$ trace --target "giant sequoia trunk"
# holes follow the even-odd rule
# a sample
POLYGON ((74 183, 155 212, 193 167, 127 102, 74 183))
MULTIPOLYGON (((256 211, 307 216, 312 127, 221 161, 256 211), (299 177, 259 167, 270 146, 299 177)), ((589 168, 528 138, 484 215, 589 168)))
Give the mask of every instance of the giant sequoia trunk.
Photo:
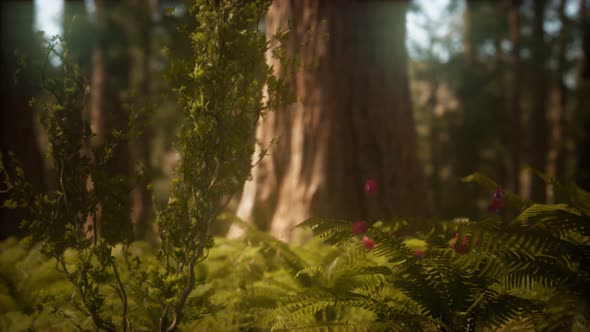
MULTIPOLYGON (((289 41, 284 45, 289 56, 300 56, 303 65, 290 82, 300 102, 284 108, 261 119, 257 133, 257 140, 265 147, 276 136, 280 141, 253 171, 253 181, 246 183, 238 211, 240 217, 254 222, 261 228, 269 230, 280 239, 291 240, 295 236, 292 230, 296 224, 311 216, 373 221, 397 216, 416 217, 424 214, 425 196, 421 171, 417 161, 414 121, 410 105, 405 44, 405 17, 407 4, 403 2, 309 1, 275 1, 270 9, 265 23, 269 36, 292 19, 295 25, 289 41), (374 179, 379 186, 377 195, 368 195, 362 190, 366 179, 374 179)), ((269 58, 269 62, 277 69, 280 63, 269 58)), ((237 235, 234 228, 229 235, 237 235)))

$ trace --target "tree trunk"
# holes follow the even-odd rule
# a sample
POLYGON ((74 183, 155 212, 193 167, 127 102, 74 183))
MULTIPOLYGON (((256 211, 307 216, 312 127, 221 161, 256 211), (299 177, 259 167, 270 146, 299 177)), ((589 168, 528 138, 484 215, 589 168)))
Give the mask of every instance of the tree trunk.
POLYGON ((477 48, 475 48, 475 43, 473 33, 472 18, 471 16, 478 4, 475 0, 467 0, 465 4, 465 8, 462 19, 463 23, 463 59, 467 66, 473 65, 478 56, 477 55, 477 48))
MULTIPOLYGON (((246 183, 238 211, 239 217, 253 222, 283 240, 293 240, 296 236, 292 227, 311 216, 373 221, 395 217, 418 217, 425 214, 426 199, 421 171, 416 157, 416 138, 413 115, 410 105, 405 44, 405 26, 406 2, 304 1, 286 0, 273 3, 266 18, 266 29, 271 36, 279 26, 285 27, 289 19, 296 23, 290 39, 285 45, 288 56, 299 56, 303 66, 291 81, 292 87, 301 101, 262 118, 256 136, 262 146, 268 145, 273 138, 278 137, 280 141, 253 171, 253 181, 246 183), (377 195, 367 195, 363 189, 366 179, 374 179, 378 185, 377 195)), ((276 70, 280 64, 269 57, 269 62, 276 70)), ((238 233, 235 228, 230 231, 230 236, 238 233)), ((284 77, 284 71, 277 74, 284 77)))
POLYGON ((518 194, 520 193, 521 152, 523 152, 521 144, 522 118, 521 103, 522 80, 521 59, 520 52, 521 48, 520 37, 520 12, 521 0, 510 0, 508 18, 510 39, 512 46, 510 58, 511 60, 512 84, 512 93, 510 97, 510 135, 509 140, 511 148, 511 165, 508 173, 510 181, 510 190, 518 194))
MULTIPOLYGON (((546 45, 544 41, 544 13, 546 4, 546 0, 538 0, 533 2, 534 6, 534 11, 532 39, 532 78, 531 86, 533 89, 533 101, 531 119, 531 154, 530 161, 533 168, 542 172, 546 172, 548 139, 547 122, 547 88, 546 79, 547 79, 545 62, 547 57, 546 45)), ((546 185, 542 180, 534 175, 531 182, 531 197, 534 202, 545 202, 546 198, 546 185)))
MULTIPOLYGON (((563 164, 564 153, 562 132, 562 128, 565 122, 567 102, 567 89, 564 81, 564 77, 566 69, 566 55, 568 24, 565 12, 566 0, 561 0, 558 9, 558 15, 561 22, 561 28, 559 37, 557 54, 558 56, 552 96, 551 111, 549 120, 551 128, 550 143, 547 158, 547 174, 552 177, 559 177, 563 176, 563 164)), ((553 190, 547 190, 547 199, 548 203, 554 203, 553 190)))
MULTIPOLYGON (((0 148, 4 162, 8 162, 8 151, 13 152, 21 164, 27 179, 32 185, 35 190, 41 191, 45 190, 43 158, 38 145, 33 112, 28 102, 33 95, 33 88, 31 83, 33 79, 30 63, 26 63, 22 69, 18 65, 18 57, 15 53, 16 50, 24 57, 29 59, 36 54, 37 41, 33 32, 33 18, 34 10, 32 1, 0 2, 0 34, 2 42, 0 53, 0 148)), ((18 226, 26 214, 24 209, 11 210, 4 208, 0 208, 0 239, 15 235, 23 235, 18 226)), ((8 198, 6 194, 0 193, 0 205, 8 198)), ((4 180, 0 178, 0 184, 4 180)))
MULTIPOLYGON (((145 165, 146 181, 152 180, 151 175, 151 146, 152 128, 149 122, 149 116, 152 112, 150 107, 152 101, 150 88, 151 78, 151 73, 150 62, 152 54, 151 34, 152 32, 152 16, 158 6, 158 0, 152 0, 148 1, 142 0, 133 0, 132 2, 135 13, 134 18, 134 26, 136 37, 138 43, 137 47, 141 50, 141 56, 136 57, 138 64, 139 80, 136 80, 135 87, 138 91, 138 106, 142 111, 137 121, 141 129, 141 135, 132 143, 133 155, 134 159, 145 165)), ((134 224, 135 239, 140 240, 151 240, 156 235, 152 231, 150 222, 153 216, 151 200, 151 195, 147 188, 147 183, 140 183, 134 190, 132 194, 132 217, 134 224)))
MULTIPOLYGON (((464 142, 475 139, 475 142, 479 142, 483 139, 479 125, 481 120, 476 110, 481 101, 473 97, 475 90, 473 87, 479 87, 483 85, 485 80, 485 73, 482 69, 482 65, 479 58, 478 45, 479 44, 473 31, 476 30, 478 24, 477 17, 481 15, 480 10, 481 4, 473 0, 468 0, 465 4, 462 18, 464 27, 463 34, 463 44, 462 65, 458 79, 460 83, 457 90, 457 96, 461 104, 461 119, 459 127, 453 130, 455 137, 451 139, 456 142, 454 147, 456 152, 455 162, 453 166, 453 173, 461 177, 480 169, 480 146, 477 144, 465 144, 464 142)), ((476 188, 465 189, 471 191, 468 196, 474 195, 476 188)))
MULTIPOLYGON (((111 179, 119 179, 125 183, 130 181, 131 173, 129 145, 125 135, 128 131, 129 112, 124 105, 126 101, 125 96, 129 89, 129 70, 130 66, 129 43, 124 27, 125 19, 123 4, 111 1, 100 1, 96 0, 97 44, 92 55, 91 103, 90 114, 92 131, 96 134, 92 143, 97 147, 115 141, 116 145, 106 167, 111 179), (123 133, 120 140, 113 135, 115 131, 123 133)), ((108 206, 102 203, 98 213, 100 220, 98 232, 107 237, 120 238, 122 234, 113 233, 122 230, 128 231, 131 227, 130 220, 130 194, 126 196, 110 191, 109 195, 118 195, 108 206), (107 227, 107 223, 115 228, 107 227)))
POLYGON ((580 64, 577 81, 577 114, 575 114, 577 125, 578 134, 576 138, 576 144, 578 155, 576 162, 576 182, 583 188, 590 191, 590 153, 585 152, 590 144, 590 116, 587 111, 590 106, 590 18, 589 13, 590 9, 590 5, 587 0, 580 0, 579 8, 580 16, 580 22, 582 41, 582 53, 580 59, 580 64))

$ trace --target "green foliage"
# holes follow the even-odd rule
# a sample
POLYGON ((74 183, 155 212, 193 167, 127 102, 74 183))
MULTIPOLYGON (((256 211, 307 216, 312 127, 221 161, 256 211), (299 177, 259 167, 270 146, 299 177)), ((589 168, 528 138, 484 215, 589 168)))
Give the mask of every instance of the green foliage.
POLYGON ((160 320, 160 329, 172 330, 180 321, 183 314, 183 308, 194 288, 203 283, 195 278, 195 266, 206 258, 213 242, 210 232, 211 224, 229 201, 233 193, 240 190, 244 181, 249 177, 252 164, 256 124, 262 113, 270 109, 278 94, 282 93, 282 83, 273 77, 264 55, 269 46, 264 35, 257 28, 260 18, 266 11, 270 1, 237 2, 225 1, 212 5, 209 1, 197 1, 191 11, 198 23, 189 36, 194 56, 190 61, 182 60, 174 66, 180 84, 175 91, 182 106, 183 120, 176 147, 182 158, 177 168, 172 191, 167 207, 158 213, 156 220, 162 245, 161 258, 162 266, 148 276, 149 282, 160 286, 159 304, 164 308, 160 320), (268 104, 262 104, 263 88, 267 84, 268 104))
POLYGON ((90 317, 94 328, 107 331, 137 329, 175 331, 183 321, 199 321, 213 310, 209 302, 210 291, 203 276, 198 275, 199 266, 209 254, 214 242, 210 232, 211 224, 250 174, 256 125, 260 116, 281 103, 288 94, 282 81, 272 77, 273 70, 266 65, 265 54, 271 45, 258 28, 258 23, 270 4, 267 0, 243 2, 230 0, 214 2, 197 0, 189 12, 196 22, 192 31, 185 30, 192 54, 189 58, 171 59, 171 72, 176 86, 175 91, 183 123, 178 132, 176 147, 182 158, 176 169, 172 192, 166 207, 157 212, 156 220, 161 246, 154 256, 143 257, 133 253, 128 244, 133 240, 129 209, 130 179, 109 172, 117 155, 116 150, 135 134, 133 120, 139 117, 132 109, 128 132, 114 131, 110 142, 98 146, 90 143, 94 135, 87 120, 83 116, 90 88, 68 48, 67 39, 56 37, 47 48, 47 53, 57 55, 63 64, 57 77, 42 77, 42 85, 54 98, 44 106, 43 125, 49 140, 49 156, 58 177, 58 189, 48 195, 33 192, 17 162, 12 156, 1 164, 5 190, 14 197, 2 203, 4 207, 28 207, 31 216, 24 224, 33 242, 41 244, 43 253, 55 261, 56 267, 72 285, 77 296, 70 297, 71 305, 66 304, 64 296, 53 298, 61 313, 65 308, 82 315, 64 314, 76 326, 84 330, 89 324, 82 317, 90 317), (119 263, 114 253, 120 249, 119 263), (268 98, 263 100, 264 89, 268 98))
POLYGON ((62 65, 57 74, 51 77, 42 77, 41 83, 54 99, 41 106, 43 110, 42 124, 48 136, 48 156, 58 178, 57 190, 46 194, 36 193, 26 181, 24 173, 13 155, 9 154, 9 160, 0 160, 5 189, 11 192, 13 198, 8 205, 28 207, 30 217, 22 224, 28 231, 31 240, 41 244, 42 253, 54 259, 56 267, 71 283, 77 295, 71 299, 75 308, 91 319, 96 327, 106 330, 115 330, 118 324, 126 325, 125 319, 119 323, 115 323, 111 314, 104 310, 106 305, 104 288, 111 285, 123 298, 125 293, 111 254, 114 245, 131 240, 132 229, 128 211, 128 194, 130 189, 126 178, 110 174, 109 169, 112 159, 112 153, 119 142, 112 141, 96 148, 89 143, 93 135, 88 120, 82 117, 89 91, 89 87, 76 62, 68 51, 67 41, 56 36, 46 48, 47 55, 54 54, 60 58, 62 65), (62 51, 57 50, 60 44, 62 51))
MULTIPOLYGON (((376 244, 373 250, 367 250, 358 236, 352 236, 352 222, 311 218, 299 226, 312 229, 317 236, 301 246, 290 246, 228 214, 219 217, 231 220, 245 230, 244 238, 233 240, 218 238, 204 261, 195 268, 195 284, 185 303, 180 329, 202 331, 249 331, 268 330, 323 331, 327 330, 350 331, 485 331, 501 329, 526 330, 583 330, 588 328, 589 242, 587 228, 590 217, 580 208, 588 204, 586 193, 575 189, 578 200, 565 197, 564 201, 580 203, 560 203, 552 205, 529 204, 510 223, 496 216, 477 221, 461 219, 439 222, 415 238, 402 238, 394 234, 408 226, 403 221, 392 223, 375 222, 363 236, 373 238, 376 244), (416 254, 416 247, 425 252, 423 258, 416 254), (464 253, 458 249, 463 243, 468 247, 464 253)), ((160 297, 174 298, 175 277, 162 279, 161 253, 136 244, 114 248, 114 255, 120 266, 122 280, 144 279, 143 283, 131 282, 128 288, 130 311, 129 317, 138 329, 155 330, 160 325, 149 318, 161 314, 160 297), (140 266, 152 266, 147 271, 140 266)), ((38 264, 38 258, 23 260, 20 271, 36 271, 30 264, 39 265, 37 280, 24 278, 8 266, 31 249, 26 243, 6 242, 0 261, 5 285, 21 284, 8 293, 8 287, 2 288, 3 308, 11 307, 2 316, 2 323, 11 328, 16 326, 16 317, 41 303, 33 295, 40 290, 39 283, 49 283, 53 295, 64 287, 70 294, 74 290, 52 270, 49 262, 38 264)), ((44 310, 23 317, 36 321, 37 326, 56 326, 57 321, 44 310)), ((71 315, 69 303, 61 303, 57 308, 71 315)), ((82 317, 71 317, 72 324, 84 325, 82 317)), ((109 303, 117 296, 113 291, 104 301, 109 303)), ((468 179, 484 178, 476 174, 468 179)))
MULTIPOLYGON (((554 189, 563 193, 564 203, 550 205, 532 204, 511 193, 505 193, 506 207, 523 209, 511 223, 494 217, 478 221, 460 220, 438 223, 423 239, 429 244, 422 259, 405 245, 411 242, 398 237, 392 231, 400 226, 376 223, 365 235, 375 239, 376 245, 372 252, 342 262, 343 256, 328 256, 325 265, 306 267, 298 273, 313 276, 315 282, 312 291, 304 291, 292 298, 285 308, 293 328, 312 327, 316 324, 339 326, 343 322, 336 319, 325 321, 315 318, 315 312, 341 307, 369 310, 374 314, 373 319, 362 325, 370 330, 467 330, 496 329, 510 325, 537 330, 565 330, 588 327, 587 322, 590 315, 587 290, 589 286, 588 259, 590 216, 583 211, 589 202, 587 193, 572 185, 565 186, 553 181, 554 189), (467 247, 467 253, 458 250, 464 240, 467 247), (334 269, 342 264, 344 269, 337 274, 334 269), (453 243, 454 232, 458 240, 453 243)), ((299 226, 310 228, 314 233, 339 249, 341 254, 355 249, 363 251, 357 238, 351 238, 352 222, 311 218, 299 226)), ((474 174, 464 179, 480 183, 489 191, 498 187, 492 180, 480 174, 474 174)), ((352 328, 355 322, 350 320, 345 322, 352 328)))

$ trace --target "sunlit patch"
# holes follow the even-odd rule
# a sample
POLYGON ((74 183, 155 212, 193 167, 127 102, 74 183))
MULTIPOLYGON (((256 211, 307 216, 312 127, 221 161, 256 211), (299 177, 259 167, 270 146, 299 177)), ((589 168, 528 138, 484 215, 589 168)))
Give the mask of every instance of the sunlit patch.
MULTIPOLYGON (((34 31, 43 31, 45 41, 49 42, 53 36, 59 35, 63 35, 63 24, 64 2, 63 0, 35 0, 34 3, 35 8, 34 31)), ((58 56, 54 54, 51 54, 49 59, 52 65, 58 66, 61 62, 58 56)), ((57 44, 56 51, 60 51, 61 47, 57 44)))

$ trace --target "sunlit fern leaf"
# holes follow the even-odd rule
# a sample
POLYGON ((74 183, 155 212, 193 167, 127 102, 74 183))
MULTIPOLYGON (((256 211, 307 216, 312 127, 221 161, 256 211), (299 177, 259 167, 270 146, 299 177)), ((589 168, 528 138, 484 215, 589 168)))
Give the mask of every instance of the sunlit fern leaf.
POLYGON ((504 263, 500 258, 487 252, 477 253, 472 252, 468 255, 457 257, 457 262, 462 268, 471 270, 474 276, 480 278, 485 278, 494 279, 503 273, 505 268, 504 263))
MULTIPOLYGON (((287 267, 289 267, 294 274, 306 267, 307 265, 300 256, 293 251, 287 244, 277 239, 270 234, 259 230, 248 224, 242 221, 233 221, 246 230, 246 234, 247 238, 254 241, 258 241, 266 245, 269 250, 262 252, 269 258, 276 258, 284 261, 287 267)), ((297 279, 305 284, 309 284, 310 281, 306 275, 301 275, 301 277, 297 279)))
POLYGON ((289 297, 288 300, 283 300, 283 305, 279 307, 277 314, 287 321, 296 322, 314 321, 314 315, 319 311, 323 309, 334 305, 334 297, 330 294, 315 289, 315 294, 311 295, 312 294, 298 295, 293 297, 289 297))
POLYGON ((579 209, 571 207, 566 204, 533 204, 521 213, 514 221, 523 222, 531 218, 540 216, 544 216, 552 212, 557 211, 562 211, 569 214, 576 216, 582 216, 582 211, 579 209))
POLYGON ((386 276, 392 275, 391 274, 392 272, 390 268, 386 266, 367 266, 369 267, 365 267, 361 268, 361 271, 364 272, 375 274, 380 274, 386 276))
POLYGON ((373 253, 377 256, 386 257, 390 262, 401 261, 412 255, 412 251, 404 244, 403 239, 384 232, 380 232, 374 235, 374 239, 376 243, 373 253))
POLYGON ((590 235, 590 217, 584 215, 582 210, 563 204, 548 205, 546 204, 533 204, 521 213, 514 221, 516 223, 530 224, 541 223, 550 227, 553 227, 563 235, 565 231, 575 231, 587 236, 590 235))
POLYGON ((331 219, 320 218, 312 217, 297 225, 296 227, 307 228, 313 231, 314 235, 325 239, 329 243, 335 245, 347 240, 352 236, 352 224, 350 221, 331 219))
POLYGON ((368 294, 378 294, 383 287, 385 282, 385 278, 379 275, 367 274, 352 273, 343 273, 330 284, 335 289, 339 291, 363 291, 368 294))
POLYGON ((300 270, 296 273, 295 278, 297 278, 301 275, 304 274, 309 276, 312 277, 323 272, 324 271, 324 267, 322 266, 309 266, 300 270))
MULTIPOLYGON (((496 189, 502 187, 494 181, 488 177, 478 172, 476 172, 460 179, 464 182, 473 183, 477 183, 491 193, 496 189)), ((531 202, 525 200, 519 196, 512 192, 504 189, 504 200, 507 205, 519 210, 531 204, 531 202)))

